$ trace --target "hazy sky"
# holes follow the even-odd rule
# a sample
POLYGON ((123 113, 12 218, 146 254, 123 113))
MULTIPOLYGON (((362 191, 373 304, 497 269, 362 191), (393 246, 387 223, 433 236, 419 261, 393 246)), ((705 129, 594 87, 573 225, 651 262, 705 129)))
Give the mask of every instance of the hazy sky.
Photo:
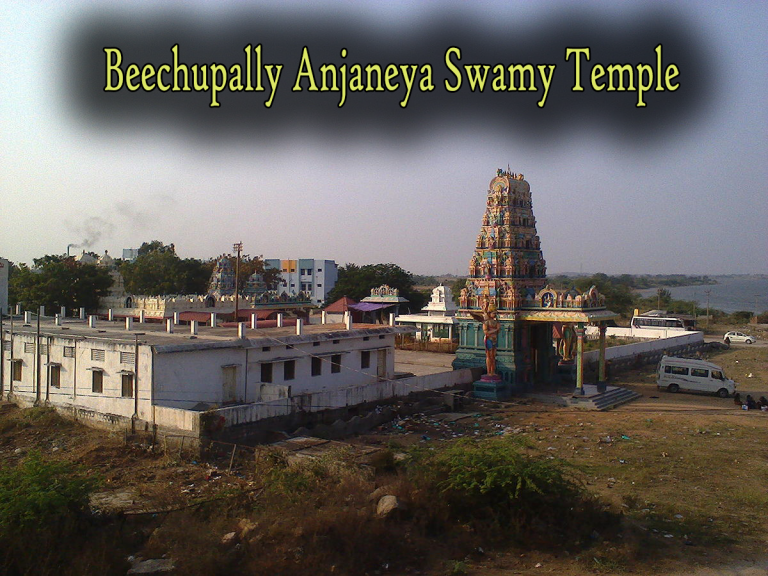
MULTIPOLYGON (((532 99, 515 109, 528 123, 502 116, 492 130, 470 118, 454 122, 446 112, 424 128, 405 130, 397 137, 374 130, 334 134, 333 127, 313 130, 287 125, 283 137, 263 137, 254 126, 231 136, 181 128, 171 116, 107 126, 77 112, 69 76, 75 67, 69 47, 83 22, 95 16, 136 18, 137 5, 149 23, 157 9, 153 3, 115 5, 108 10, 100 3, 4 3, 0 9, 0 81, 2 118, 2 175, 0 179, 0 255, 16 262, 66 250, 68 244, 92 240, 91 250, 116 254, 154 238, 175 244, 180 255, 208 258, 231 250, 232 242, 243 241, 246 252, 273 258, 323 258, 359 263, 394 262, 415 273, 465 273, 484 208, 487 186, 499 166, 523 173, 530 184, 541 243, 550 273, 573 271, 617 273, 768 273, 768 105, 768 4, 761 2, 694 2, 654 5, 674 19, 699 49, 700 80, 693 95, 682 68, 680 101, 693 107, 658 119, 651 100, 646 110, 633 109, 632 97, 622 102, 640 122, 612 126, 594 114, 581 117, 575 93, 539 110, 532 99), (647 120, 665 128, 644 132, 637 127, 647 120)), ((648 3, 548 3, 484 2, 460 10, 490 37, 534 32, 558 14, 577 14, 604 30, 626 27, 648 13, 648 3)), ((395 40, 440 14, 444 3, 326 3, 319 12, 318 27, 342 14, 395 40)), ((220 15, 212 9, 174 4, 203 30, 220 15)), ((558 51, 556 81, 568 84, 570 66, 558 51)), ((414 93, 413 117, 438 96, 414 93)), ((299 61, 294 55, 271 54, 265 42, 265 58, 286 63, 299 61)), ((216 125, 215 111, 201 104, 199 116, 216 125)), ((274 12, 270 3, 251 6, 251 15, 274 12)), ((489 64, 518 62, 512 54, 500 54, 489 64)), ((444 67, 435 61, 437 91, 441 92, 444 67)), ((468 106, 483 106, 485 94, 466 100, 468 106)), ((612 55, 601 54, 592 61, 612 64, 612 55)), ((564 49, 566 39, 547 38, 564 49)), ((301 3, 290 9, 307 16, 301 3)), ((648 45, 648 61, 653 63, 653 45, 648 45)), ((400 97, 389 95, 394 109, 400 97)))

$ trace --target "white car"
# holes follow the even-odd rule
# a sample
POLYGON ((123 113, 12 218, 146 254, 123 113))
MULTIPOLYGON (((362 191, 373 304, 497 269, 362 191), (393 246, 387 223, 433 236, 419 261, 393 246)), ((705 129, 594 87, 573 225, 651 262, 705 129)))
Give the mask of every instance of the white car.
POLYGON ((723 341, 727 344, 734 342, 743 342, 747 344, 751 344, 758 340, 754 337, 740 332, 734 331, 730 331, 724 335, 723 341))

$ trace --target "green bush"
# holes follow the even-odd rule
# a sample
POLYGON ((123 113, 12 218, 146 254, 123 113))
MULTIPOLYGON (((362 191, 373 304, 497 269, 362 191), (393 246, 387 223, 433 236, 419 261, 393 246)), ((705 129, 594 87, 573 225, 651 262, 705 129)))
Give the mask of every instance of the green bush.
POLYGON ((33 452, 18 466, 0 469, 0 572, 6 574, 47 573, 52 562, 59 564, 80 543, 74 536, 82 525, 88 509, 89 496, 98 483, 96 479, 87 476, 81 471, 66 462, 45 461, 38 452, 33 452))
POLYGON ((555 535, 568 535, 572 543, 610 519, 600 504, 585 491, 579 469, 561 459, 527 453, 527 449, 519 442, 505 437, 481 440, 463 439, 444 449, 432 452, 421 451, 414 455, 413 480, 423 489, 433 506, 444 504, 448 508, 442 512, 458 522, 473 522, 475 526, 494 526, 505 529, 508 534, 522 539, 537 536, 550 541, 555 535))

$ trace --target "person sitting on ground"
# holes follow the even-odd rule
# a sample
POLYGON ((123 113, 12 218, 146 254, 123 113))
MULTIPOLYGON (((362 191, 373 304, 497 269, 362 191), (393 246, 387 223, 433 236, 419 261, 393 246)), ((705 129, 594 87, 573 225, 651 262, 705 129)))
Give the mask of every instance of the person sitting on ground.
POLYGON ((751 395, 747 395, 745 403, 747 405, 747 409, 749 410, 753 410, 757 408, 756 402, 755 401, 751 395))
POLYGON ((739 407, 743 406, 742 405, 742 402, 740 394, 738 392, 734 394, 733 399, 735 405, 739 407))
POLYGON ((768 410, 768 400, 765 396, 761 396, 759 400, 758 401, 758 408, 762 410, 768 410))

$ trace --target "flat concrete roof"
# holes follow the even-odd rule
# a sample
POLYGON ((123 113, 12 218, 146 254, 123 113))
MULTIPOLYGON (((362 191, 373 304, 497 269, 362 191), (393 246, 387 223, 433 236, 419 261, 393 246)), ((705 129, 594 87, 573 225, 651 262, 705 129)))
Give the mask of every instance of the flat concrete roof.
MULTIPOLYGON (((301 336, 297 335, 295 326, 255 329, 246 329, 245 339, 239 339, 237 327, 221 327, 199 326, 197 336, 191 335, 189 325, 174 325, 174 333, 166 333, 165 323, 133 323, 133 330, 125 330, 125 320, 108 321, 98 320, 95 328, 89 328, 87 322, 79 319, 65 319, 61 326, 56 326, 54 320, 48 317, 41 319, 41 336, 110 341, 116 343, 134 343, 137 335, 140 343, 156 347, 157 352, 178 352, 187 350, 232 347, 247 348, 271 345, 276 339, 293 344, 308 342, 361 337, 368 335, 395 334, 413 332, 413 328, 375 324, 353 324, 352 330, 346 330, 344 323, 326 324, 304 324, 301 336)), ((36 334, 37 319, 28 325, 23 325, 23 318, 14 319, 14 334, 36 334)), ((4 318, 3 331, 10 332, 10 321, 4 318)))

